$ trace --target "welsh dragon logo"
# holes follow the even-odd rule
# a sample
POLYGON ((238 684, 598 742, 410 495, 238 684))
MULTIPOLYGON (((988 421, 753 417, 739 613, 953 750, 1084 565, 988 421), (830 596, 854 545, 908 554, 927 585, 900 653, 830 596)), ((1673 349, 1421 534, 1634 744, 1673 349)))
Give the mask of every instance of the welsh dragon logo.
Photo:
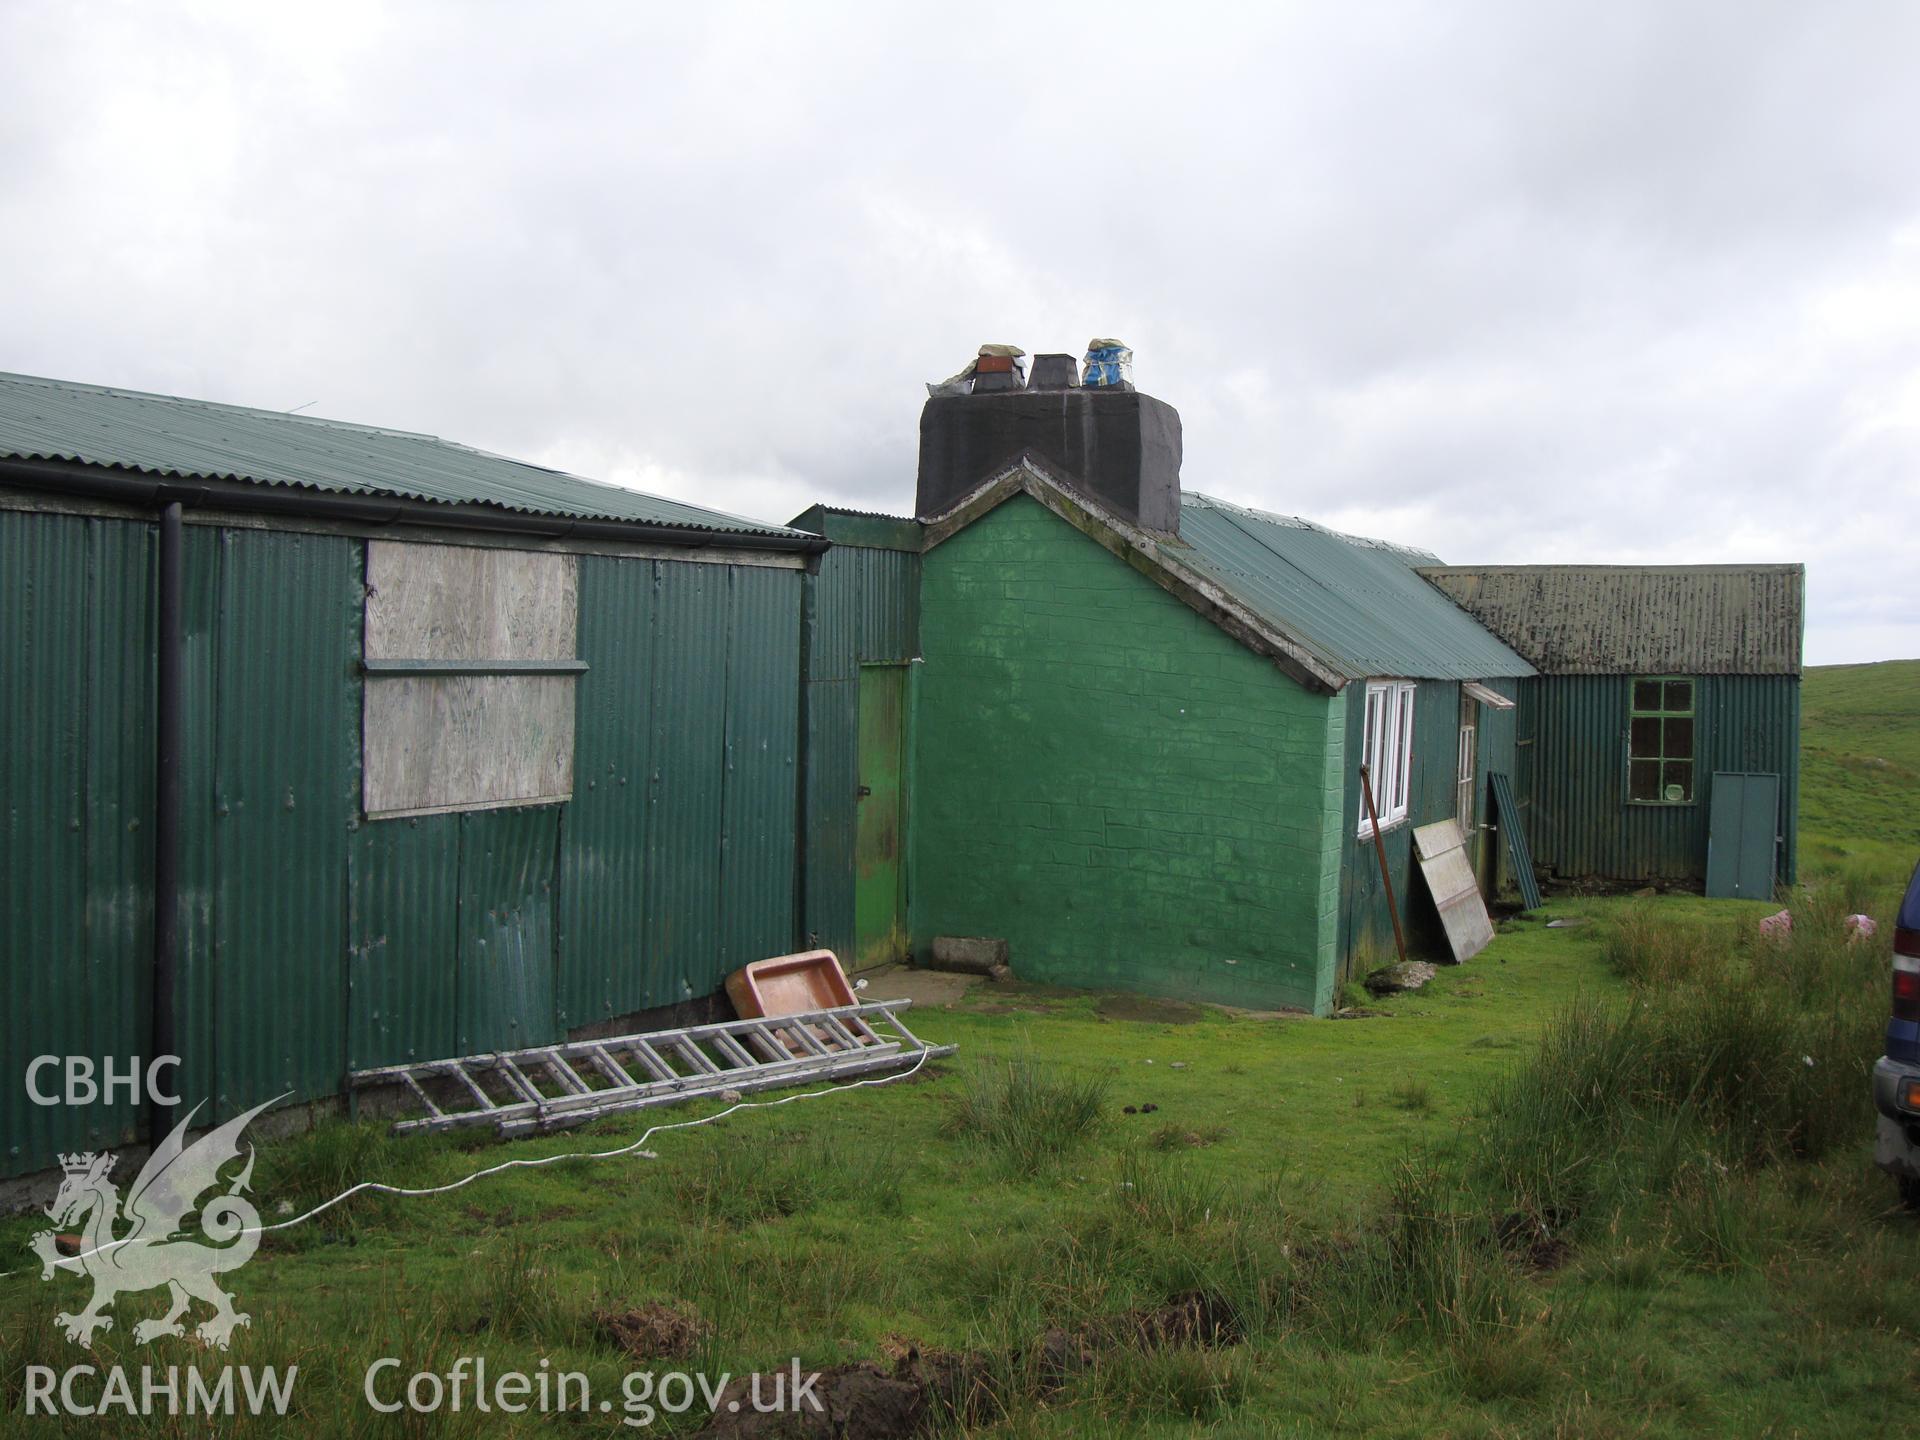
POLYGON ((196 1337, 225 1350, 235 1328, 250 1323, 248 1314, 237 1312, 217 1277, 245 1265, 257 1249, 259 1217, 253 1204, 241 1196, 251 1178, 255 1154, 247 1145, 245 1166, 223 1190, 197 1209, 197 1226, 189 1226, 201 1197, 220 1185, 219 1172, 242 1154, 238 1139, 248 1122, 276 1101, 271 1100, 234 1118, 188 1145, 184 1139, 199 1105, 156 1147, 132 1183, 124 1203, 111 1179, 115 1153, 60 1155, 65 1178, 46 1213, 56 1227, 80 1227, 82 1243, 76 1255, 60 1255, 52 1228, 35 1234, 30 1246, 43 1264, 42 1280, 51 1280, 56 1269, 91 1275, 95 1286, 91 1302, 77 1314, 60 1312, 55 1319, 71 1342, 88 1346, 96 1330, 111 1330, 114 1318, 105 1312, 118 1294, 167 1287, 172 1301, 165 1316, 138 1322, 132 1334, 138 1343, 186 1333, 182 1320, 195 1298, 212 1306, 215 1313, 196 1328, 196 1337))

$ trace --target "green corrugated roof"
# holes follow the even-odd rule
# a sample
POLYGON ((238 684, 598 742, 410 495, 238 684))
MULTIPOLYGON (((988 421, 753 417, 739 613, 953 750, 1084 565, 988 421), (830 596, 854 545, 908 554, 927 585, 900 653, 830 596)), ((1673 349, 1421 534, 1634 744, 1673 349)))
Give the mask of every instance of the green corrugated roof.
POLYGON ((816 503, 788 522, 796 529, 825 537, 837 545, 849 545, 917 552, 921 547, 920 527, 917 521, 909 518, 816 503))
POLYGON ((1155 542, 1161 555, 1216 584, 1267 625, 1292 638, 1330 670, 1351 679, 1387 676, 1455 680, 1532 675, 1535 670, 1526 660, 1423 579, 1415 567, 1438 563, 1430 553, 1345 535, 1303 520, 1267 514, 1191 492, 1182 495, 1179 539, 1155 542))
POLYGON ((641 523, 717 532, 785 536, 801 532, 630 490, 491 454, 433 436, 326 419, 0 372, 0 458, 84 463, 161 476, 221 480, 448 503, 492 505, 523 514, 641 523))

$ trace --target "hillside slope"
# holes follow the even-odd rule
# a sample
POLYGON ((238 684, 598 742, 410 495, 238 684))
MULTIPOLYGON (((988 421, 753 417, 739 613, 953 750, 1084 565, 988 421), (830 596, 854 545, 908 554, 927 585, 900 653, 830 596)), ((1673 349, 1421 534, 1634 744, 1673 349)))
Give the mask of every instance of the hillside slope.
POLYGON ((1909 869, 1920 850, 1920 659, 1808 668, 1804 674, 1802 705, 1803 774, 1801 804, 1803 851, 1814 866, 1847 858, 1875 858, 1909 869))

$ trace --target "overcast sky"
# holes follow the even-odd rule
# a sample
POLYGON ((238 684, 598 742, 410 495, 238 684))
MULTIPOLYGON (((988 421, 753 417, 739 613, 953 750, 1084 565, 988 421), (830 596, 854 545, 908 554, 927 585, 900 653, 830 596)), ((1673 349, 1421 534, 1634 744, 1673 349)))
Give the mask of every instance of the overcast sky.
POLYGON ((1810 663, 1920 655, 1920 5, 1904 0, 1258 6, 448 4, 1 5, 0 368, 409 428, 765 519, 785 520, 816 500, 910 512, 921 388, 990 340, 1077 354, 1093 334, 1131 342, 1139 385, 1182 411, 1188 488, 1433 550, 1449 562, 1807 561, 1810 663))

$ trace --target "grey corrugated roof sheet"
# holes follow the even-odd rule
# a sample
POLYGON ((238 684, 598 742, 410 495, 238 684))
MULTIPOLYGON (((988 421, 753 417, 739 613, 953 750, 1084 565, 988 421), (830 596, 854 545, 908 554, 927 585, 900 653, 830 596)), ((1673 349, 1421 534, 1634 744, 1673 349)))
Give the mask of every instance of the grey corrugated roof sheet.
POLYGON ((1163 555, 1220 586, 1264 622, 1299 642, 1330 670, 1351 679, 1375 677, 1458 680, 1531 675, 1530 663, 1424 581, 1414 567, 1436 562, 1428 553, 1342 534, 1300 519, 1267 514, 1189 491, 1182 496, 1179 540, 1156 542, 1163 555))
POLYGON ((632 522, 717 532, 785 536, 801 532, 634 491, 477 450, 434 436, 204 401, 0 372, 0 457, 77 462, 163 476, 223 480, 450 503, 486 504, 531 515, 632 522))
POLYGON ((1800 674, 1804 607, 1804 566, 1797 564, 1671 566, 1430 566, 1419 572, 1547 674, 1800 674))

